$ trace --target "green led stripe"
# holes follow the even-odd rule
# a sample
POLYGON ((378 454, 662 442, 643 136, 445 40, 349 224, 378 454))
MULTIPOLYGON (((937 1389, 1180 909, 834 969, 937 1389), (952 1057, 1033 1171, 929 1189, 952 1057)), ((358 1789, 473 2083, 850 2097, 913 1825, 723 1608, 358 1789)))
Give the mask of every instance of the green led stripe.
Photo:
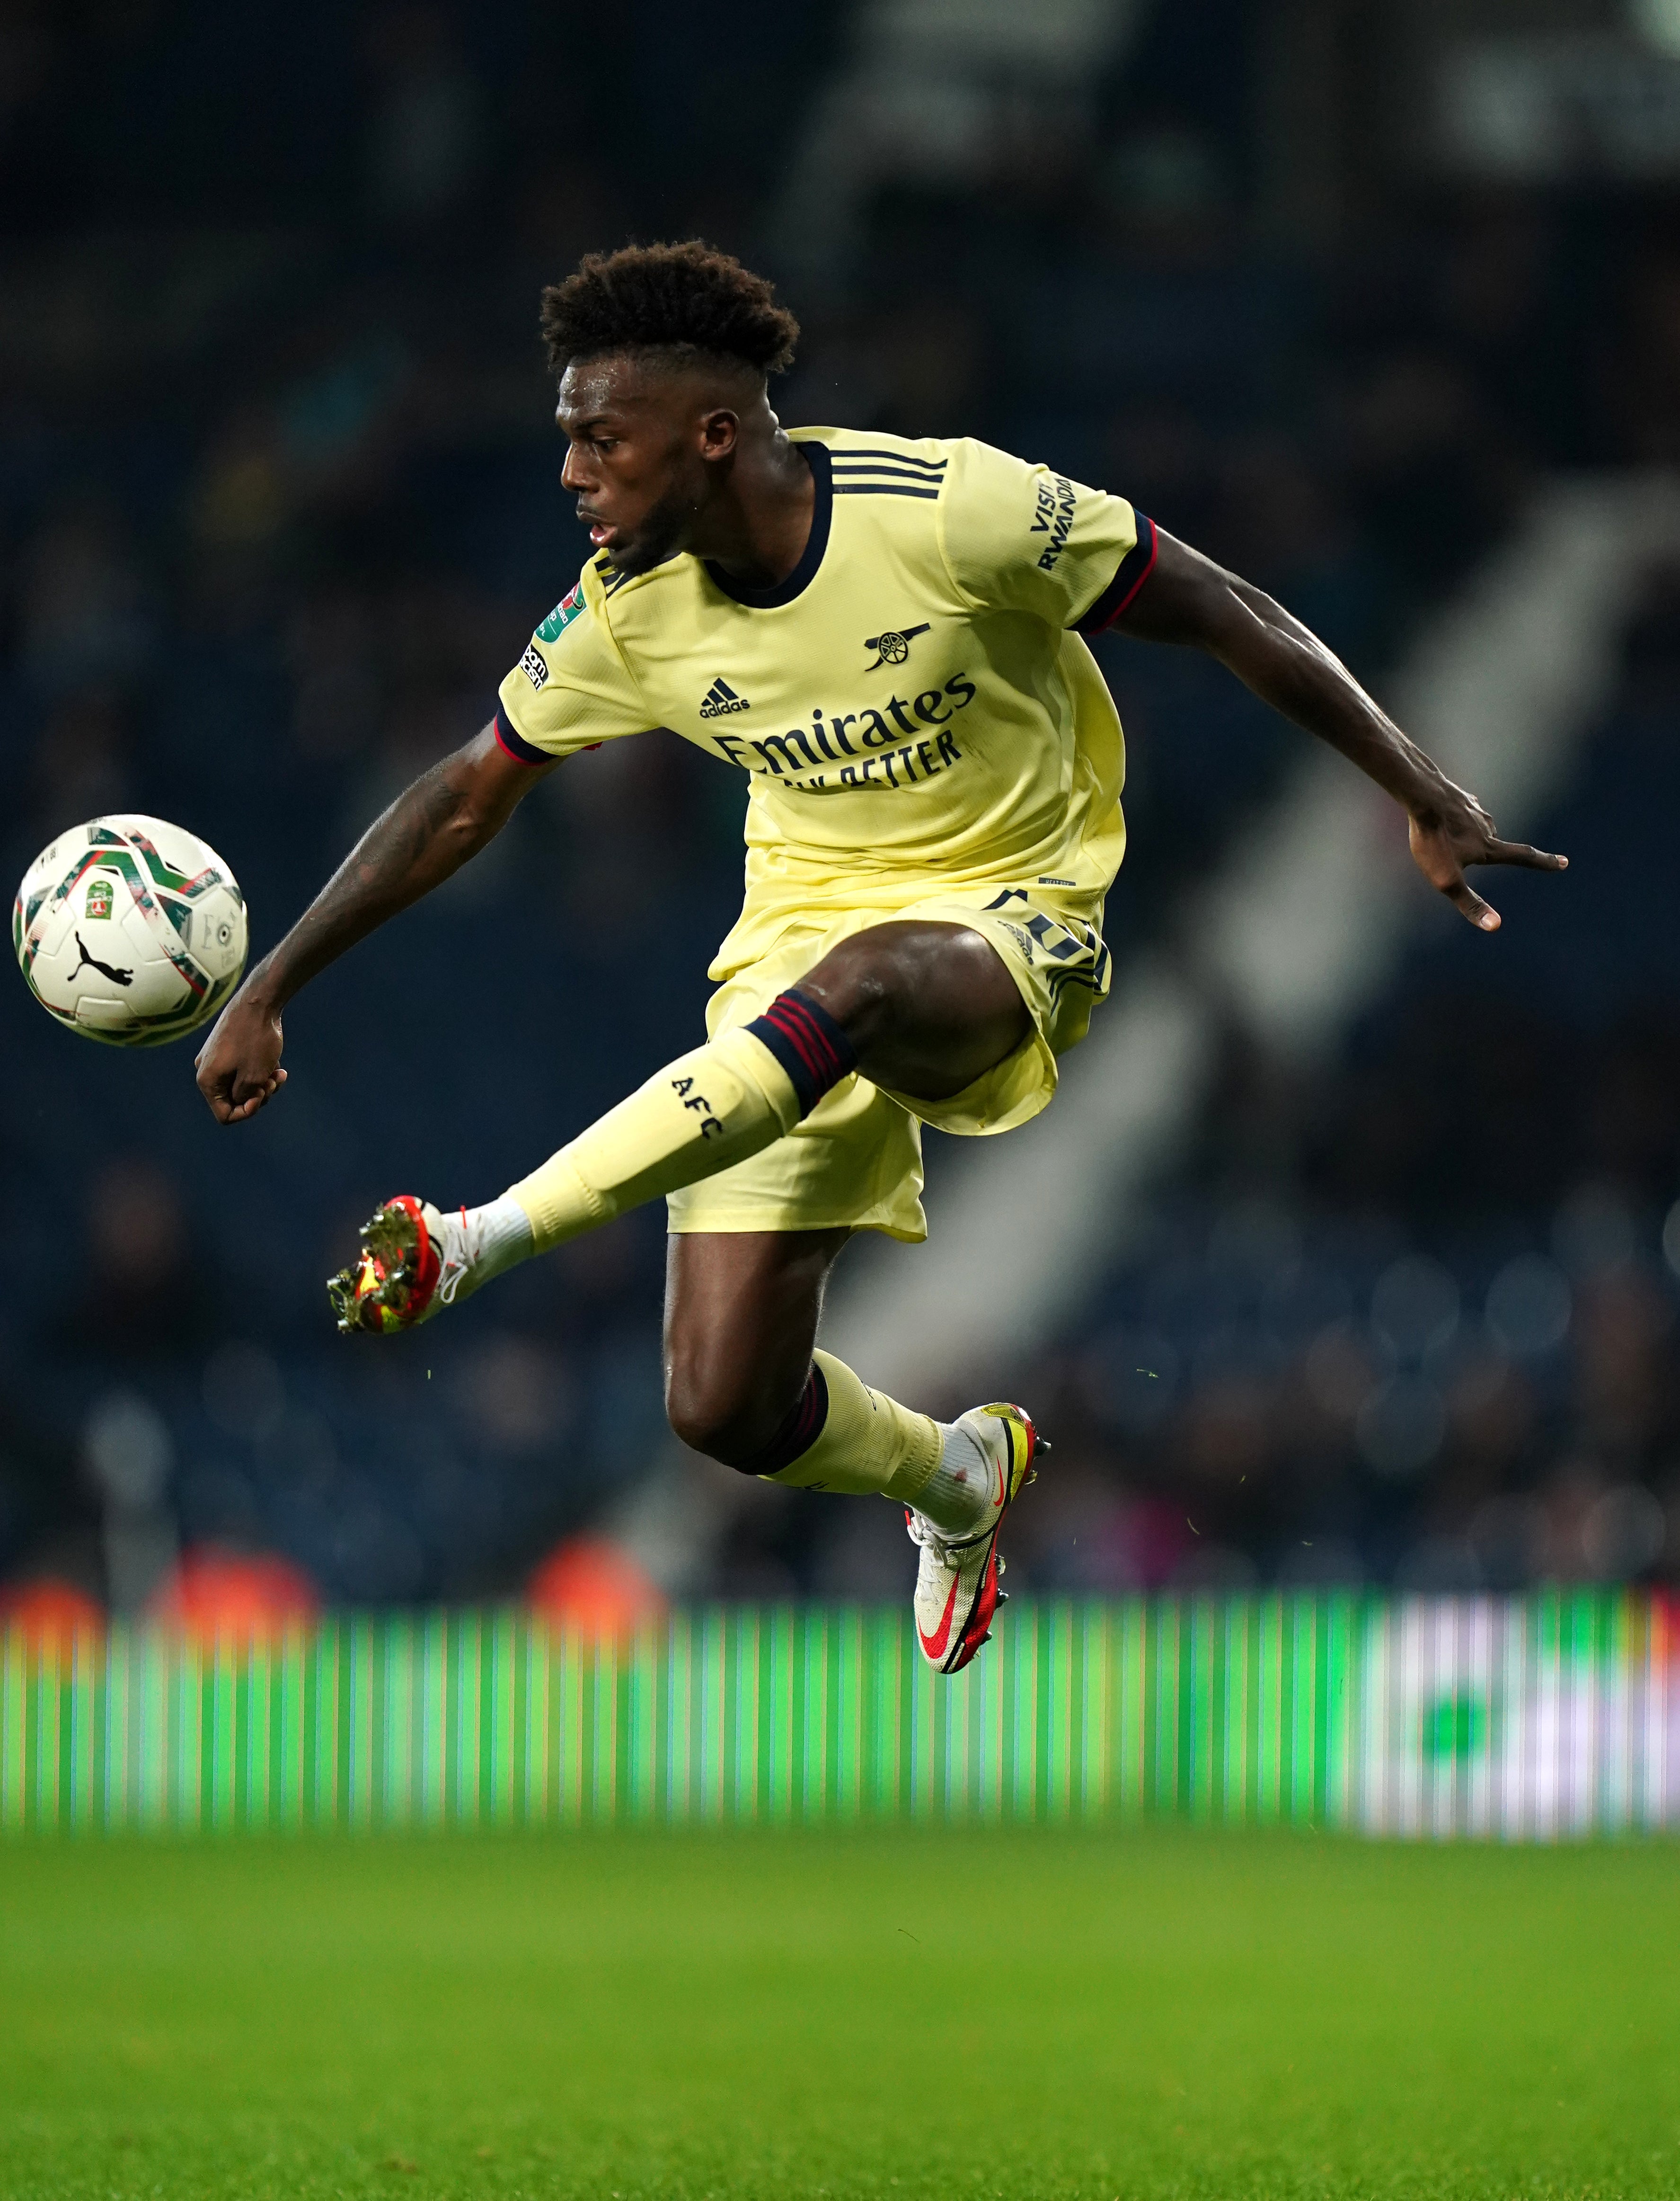
POLYGON ((832 1736, 832 1816, 845 1822, 857 1819, 861 1806, 860 1770, 863 1681, 862 1664, 862 1615, 853 1609, 839 1615, 829 1643, 829 1682, 832 1736))
POLYGON ((297 1831, 304 1822, 304 1681, 305 1662, 304 1640, 301 1630, 290 1630, 282 1646, 278 1718, 272 1762, 279 1827, 287 1831, 297 1831))
POLYGON ((122 1828, 132 1823, 128 1785, 131 1660, 113 1645, 102 1647, 98 1658, 102 1693, 95 1712, 97 1730, 94 1743, 97 1763, 97 1785, 92 1823, 99 1828, 122 1828))
POLYGON ((827 1798, 828 1665, 827 1654, 828 1614, 824 1607, 800 1607, 796 1623, 795 1663, 789 1675, 796 1746, 793 1806, 794 1817, 799 1823, 820 1823, 825 1814, 827 1798))
POLYGON ((873 1819, 1061 1822, 1176 1817, 1227 1826, 1273 1823, 1526 1838, 1669 1825, 1680 1817, 1680 1767, 1668 1763, 1680 1646, 1665 1607, 1640 1593, 1588 1591, 1459 1603, 1330 1593, 1068 1601, 1014 1606, 990 1653, 956 1677, 928 1670, 899 1611, 816 1607, 708 1607, 598 1644, 512 1611, 342 1617, 267 1644, 196 1646, 149 1627, 32 1647, 15 1627, 0 1639, 0 1832, 187 1830, 219 1834, 306 1828, 711 1822, 812 1824, 873 1819))
POLYGON ((723 1695, 723 1811, 728 1819, 749 1822, 757 1817, 758 1785, 758 1633, 755 1611, 737 1606, 726 1616, 723 1695))
POLYGON ((612 1801, 612 1778, 616 1739, 616 1672, 610 1644, 577 1648, 583 1715, 581 1739, 581 1808, 584 1823, 597 1824, 609 1815, 612 1801))
POLYGON ((33 1829, 38 1832, 57 1831, 61 1757, 59 1718, 61 1697, 56 1662, 41 1661, 38 1665, 31 1693, 36 1774, 32 1812, 33 1829))
POLYGON ((1221 1655, 1218 1688, 1218 1764, 1216 1784, 1215 1817, 1222 1825, 1243 1824, 1246 1813, 1247 1789, 1248 1727, 1245 1717, 1249 1633, 1249 1600, 1239 1594, 1223 1602, 1219 1611, 1221 1655))
POLYGON ((648 1702, 651 1680, 642 1642, 642 1629, 625 1631, 617 1641, 618 1673, 617 1698, 618 1727, 616 1755, 614 1824, 627 1825, 647 1822, 646 1797, 652 1786, 652 1723, 648 1702))
POLYGON ((1182 1786, 1179 1806, 1197 1822, 1205 1823, 1213 1817, 1215 1619, 1212 1600, 1204 1595, 1191 1598, 1188 1617, 1187 1646, 1180 1694, 1181 1710, 1185 1718, 1182 1786))

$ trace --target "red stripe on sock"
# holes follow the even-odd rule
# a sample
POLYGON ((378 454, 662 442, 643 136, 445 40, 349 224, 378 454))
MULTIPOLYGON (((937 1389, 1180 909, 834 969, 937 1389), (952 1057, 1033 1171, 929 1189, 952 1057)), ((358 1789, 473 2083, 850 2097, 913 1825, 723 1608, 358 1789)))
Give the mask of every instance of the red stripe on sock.
POLYGON ((764 1012, 764 1020, 771 1024, 797 1052, 812 1079, 819 1088, 833 1083, 840 1075, 831 1050, 824 1043, 822 1034, 811 1022, 799 1017, 784 995, 764 1012))
POLYGON ((783 994, 764 1012, 798 1047, 815 1074, 830 1084, 845 1074, 845 1064, 833 1043, 806 1005, 791 994, 783 994))

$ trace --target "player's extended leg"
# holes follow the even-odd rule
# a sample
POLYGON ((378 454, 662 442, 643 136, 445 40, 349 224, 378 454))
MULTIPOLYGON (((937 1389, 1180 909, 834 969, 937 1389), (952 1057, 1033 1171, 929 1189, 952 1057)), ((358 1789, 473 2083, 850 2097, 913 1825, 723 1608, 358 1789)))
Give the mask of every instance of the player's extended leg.
POLYGON ((825 1282, 849 1231, 676 1233, 670 1240, 664 1334, 665 1402, 672 1428, 689 1446, 744 1472, 809 1490, 885 1496, 901 1503, 921 1554, 915 1604, 919 1640, 928 1661, 950 1672, 966 1665, 986 1640, 1000 1597, 997 1535, 1010 1505, 1030 1475, 1037 1439, 1030 1420, 1016 1406, 989 1405, 943 1424, 866 1386, 846 1364, 815 1347, 825 1282))
POLYGON ((361 1259, 329 1285, 342 1328, 392 1331, 428 1318, 514 1263, 570 1240, 638 1206, 743 1162, 792 1130, 840 1081, 857 1070, 886 1089, 934 1101, 957 1095, 1011 1054, 1030 1028, 1027 1007, 1003 962, 982 936, 959 924, 891 920, 846 938, 755 1018, 670 1064, 495 1202, 448 1218, 407 1195, 386 1202, 368 1226, 361 1259))

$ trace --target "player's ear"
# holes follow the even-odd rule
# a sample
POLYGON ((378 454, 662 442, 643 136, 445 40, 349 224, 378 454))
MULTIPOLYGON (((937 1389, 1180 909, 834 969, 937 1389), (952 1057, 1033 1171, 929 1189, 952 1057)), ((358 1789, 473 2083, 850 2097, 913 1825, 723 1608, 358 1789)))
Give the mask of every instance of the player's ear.
POLYGON ((709 461, 717 461, 731 455, 739 440, 740 417, 729 408, 715 408, 703 415, 700 425, 701 456, 709 461))

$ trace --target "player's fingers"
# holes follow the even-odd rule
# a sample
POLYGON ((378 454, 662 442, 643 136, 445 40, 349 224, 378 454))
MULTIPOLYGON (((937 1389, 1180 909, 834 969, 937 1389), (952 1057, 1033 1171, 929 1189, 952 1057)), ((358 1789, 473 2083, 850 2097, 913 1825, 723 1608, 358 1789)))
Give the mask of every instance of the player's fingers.
POLYGON ((1560 854, 1540 850, 1529 845, 1491 839, 1479 861, 1549 871, 1562 871, 1568 868, 1568 858, 1560 854))
POLYGON ((1442 889, 1468 921, 1480 930, 1490 932, 1499 929, 1501 923, 1499 914, 1461 879, 1456 883, 1442 889))
POLYGON ((1450 897, 1464 882, 1461 864, 1449 838, 1436 828, 1422 824, 1414 817, 1408 821, 1408 838, 1412 859, 1432 887, 1450 897))
POLYGON ((201 1070, 196 1082, 202 1097, 218 1121, 226 1122, 232 1104, 225 1078, 208 1076, 201 1070))
POLYGON ((248 1119, 260 1109, 284 1080, 286 1073, 278 1070, 254 1088, 245 1080, 234 1089, 240 1095, 237 1100, 229 1096, 225 1104, 227 1112, 220 1119, 228 1122, 237 1122, 248 1119))

